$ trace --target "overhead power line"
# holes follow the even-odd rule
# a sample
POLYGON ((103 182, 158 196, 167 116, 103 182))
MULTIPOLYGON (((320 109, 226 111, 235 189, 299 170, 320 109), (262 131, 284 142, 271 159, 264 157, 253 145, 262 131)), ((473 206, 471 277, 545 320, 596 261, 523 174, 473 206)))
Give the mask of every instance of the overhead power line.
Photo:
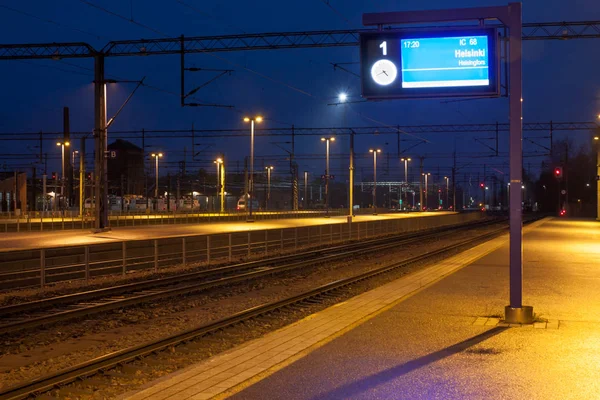
POLYGON ((20 10, 4 5, 0 5, 0 7, 11 11, 17 13, 36 19, 41 20, 41 21, 55 25, 61 28, 70 30, 74 31, 88 35, 93 36, 99 39, 103 38, 110 40, 109 38, 98 34, 93 33, 74 27, 61 23, 55 21, 47 18, 38 16, 25 11, 20 10))
POLYGON ((168 35, 158 30, 127 17, 125 17, 119 14, 92 3, 85 0, 78 0, 81 2, 91 7, 95 8, 115 17, 119 18, 133 24, 161 35, 167 37, 168 35))

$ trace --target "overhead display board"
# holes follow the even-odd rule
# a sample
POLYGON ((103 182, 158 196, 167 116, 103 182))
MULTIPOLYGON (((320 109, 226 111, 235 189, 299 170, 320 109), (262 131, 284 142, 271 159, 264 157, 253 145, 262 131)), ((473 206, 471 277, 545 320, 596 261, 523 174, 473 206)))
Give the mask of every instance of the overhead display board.
POLYGON ((360 40, 362 92, 363 97, 370 99, 464 96, 499 96, 497 34, 494 29, 453 29, 447 30, 408 32, 378 32, 361 34, 360 40))

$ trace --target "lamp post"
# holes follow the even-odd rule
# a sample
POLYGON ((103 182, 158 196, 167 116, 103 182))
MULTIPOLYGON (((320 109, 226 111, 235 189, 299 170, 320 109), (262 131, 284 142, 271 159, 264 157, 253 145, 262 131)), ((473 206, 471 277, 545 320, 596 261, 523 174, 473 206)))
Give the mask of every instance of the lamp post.
MULTIPOLYGON (((347 221, 351 222, 354 215, 354 176, 354 131, 350 129, 350 138, 349 161, 349 179, 348 202, 348 212, 347 221)), ((344 103, 347 101, 348 97, 346 93, 342 92, 338 96, 339 103, 344 103)), ((346 125, 346 108, 344 105, 343 114, 343 125, 346 125)))
MULTIPOLYGON (((63 199, 63 203, 64 201, 64 186, 65 164, 65 147, 68 147, 71 143, 67 141, 65 142, 57 142, 57 146, 61 147, 61 196, 63 199)), ((63 205, 64 207, 64 202, 63 205)))
MULTIPOLYGON (((401 158, 401 162, 402 160, 404 162, 405 180, 405 184, 408 189, 408 162, 411 161, 411 158, 401 158)), ((405 195, 406 201, 407 203, 408 201, 408 194, 406 191, 406 197, 405 195)))
MULTIPOLYGON (((593 139, 596 146, 596 151, 597 157, 596 161, 597 165, 597 176, 600 176, 600 136, 598 135, 594 135, 593 139)), ((596 179, 597 185, 597 216, 596 220, 600 220, 600 180, 596 179)), ((600 119, 600 115, 598 115, 599 120, 600 119)))
MULTIPOLYGON (((428 172, 429 173, 422 173, 423 177, 424 175, 425 183, 425 209, 427 209, 428 205, 428 176, 432 175, 428 172)), ((421 205, 421 209, 423 209, 423 205, 421 205)))
POLYGON ((329 216, 329 192, 328 188, 329 182, 329 162, 330 142, 336 141, 334 137, 331 137, 327 138, 323 137, 322 136, 321 141, 326 142, 326 164, 325 179, 326 211, 326 216, 324 217, 328 218, 329 216))
POLYGON ((158 201, 159 171, 159 158, 163 157, 163 153, 152 153, 151 156, 155 158, 155 212, 158 205, 158 201))
POLYGON ((216 163, 215 164, 217 169, 216 172, 216 188, 217 202, 220 206, 219 207, 221 213, 225 212, 224 211, 224 175, 224 163, 222 158, 218 158, 212 162, 216 163))
POLYGON ((446 202, 445 206, 447 210, 449 207, 449 202, 448 204, 449 198, 449 179, 446 175, 444 178, 446 182, 446 202))
POLYGON ((263 121, 263 119, 260 115, 252 118, 248 117, 244 117, 244 122, 250 122, 251 126, 251 137, 250 160, 250 172, 248 194, 248 201, 247 199, 249 214, 248 212, 247 222, 254 222, 252 217, 253 205, 253 197, 254 195, 253 188, 254 178, 253 180, 254 164, 254 135, 255 123, 259 123, 263 121))
POLYGON ((369 152, 373 154, 373 161, 374 173, 373 178, 374 176, 373 197, 373 215, 377 215, 376 197, 377 181, 376 177, 377 157, 377 153, 381 153, 381 149, 369 149, 369 152))
POLYGON ((271 176, 271 171, 272 171, 274 167, 272 166, 265 167, 265 168, 267 172, 267 195, 266 208, 269 209, 270 209, 270 196, 271 176))
POLYGON ((308 171, 305 171, 304 174, 304 208, 305 210, 308 209, 309 202, 308 201, 308 171))

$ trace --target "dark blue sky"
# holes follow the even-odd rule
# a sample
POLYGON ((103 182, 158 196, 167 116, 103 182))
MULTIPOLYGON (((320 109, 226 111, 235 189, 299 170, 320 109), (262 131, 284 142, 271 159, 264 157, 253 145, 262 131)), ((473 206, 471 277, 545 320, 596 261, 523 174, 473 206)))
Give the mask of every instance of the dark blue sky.
MULTIPOLYGON (((147 129, 189 129, 193 123, 197 129, 243 128, 240 112, 260 113, 271 119, 264 127, 285 127, 293 124, 304 127, 342 126, 372 126, 377 121, 388 125, 507 122, 507 99, 469 101, 445 104, 437 100, 401 101, 355 104, 346 111, 345 124, 342 107, 327 106, 342 90, 358 101, 360 94, 360 79, 341 71, 333 71, 330 62, 358 62, 358 47, 226 53, 187 56, 187 66, 236 70, 231 76, 222 78, 198 92, 196 97, 207 102, 235 105, 235 110, 208 108, 180 108, 179 103, 179 56, 109 58, 106 65, 107 75, 136 80, 147 75, 146 83, 174 94, 141 87, 113 126, 112 130, 147 129), (244 66, 269 78, 245 70, 239 67, 244 66)), ((88 1, 151 28, 147 29, 110 15, 79 0, 35 1, 28 2, 4 0, 0 9, 0 36, 4 43, 85 41, 100 49, 109 40, 161 37, 157 31, 169 36, 361 28, 361 13, 506 4, 498 1, 470 0, 422 0, 417 2, 329 0, 335 11, 320 0, 287 1, 275 0, 248 1, 150 0, 114 0, 88 1), (32 16, 56 22, 45 22, 32 16)), ((1 61, 0 70, 3 81, 0 103, 0 132, 60 131, 62 127, 62 106, 70 106, 72 131, 90 131, 93 127, 92 59, 58 61, 1 61)), ((524 42, 524 121, 591 121, 600 109, 599 39, 524 42)), ((524 4, 524 22, 600 20, 600 3, 596 0, 526 0, 524 4)), ((441 175, 447 174, 448 158, 436 159, 433 155, 451 152, 455 138, 460 152, 487 152, 471 135, 438 135, 426 136, 431 143, 417 147, 412 155, 429 155, 424 164, 434 172, 442 165, 441 175)), ((207 140, 209 151, 224 152, 230 161, 246 156, 249 140, 238 138, 225 141, 207 140)), ((364 155, 372 145, 389 152, 396 152, 396 139, 392 136, 374 136, 357 137, 356 152, 364 155)), ((168 161, 174 163, 183 157, 183 148, 192 146, 188 140, 161 140, 147 143, 166 152, 168 161)), ((109 87, 109 117, 115 112, 133 87, 129 83, 109 87)), ((324 147, 315 136, 298 139, 299 154, 324 153, 324 147)), ((275 138, 259 138, 257 142, 257 155, 286 154, 270 143, 275 138)), ((300 160, 300 169, 321 173, 320 161, 300 160)), ((25 152, 23 143, 3 142, 6 150, 25 152)), ((332 153, 347 152, 347 144, 342 140, 332 147, 332 153)), ((506 160, 491 159, 475 162, 499 165, 506 160)), ((213 74, 197 74, 197 83, 210 79, 213 74)), ((187 75, 189 89, 193 88, 193 75, 187 75)), ((285 161, 276 159, 282 173, 285 168, 285 161)), ((332 168, 337 170, 348 163, 336 162, 332 168)), ((506 151, 505 138, 501 138, 501 151, 506 151)), ((370 164, 366 157, 361 163, 367 169, 370 164)), ((399 162, 391 162, 390 167, 395 170, 399 162)), ((350 65, 351 69, 358 73, 358 65, 350 65)), ((57 152, 48 144, 48 152, 57 152)), ((541 159, 532 159, 537 165, 541 159)))

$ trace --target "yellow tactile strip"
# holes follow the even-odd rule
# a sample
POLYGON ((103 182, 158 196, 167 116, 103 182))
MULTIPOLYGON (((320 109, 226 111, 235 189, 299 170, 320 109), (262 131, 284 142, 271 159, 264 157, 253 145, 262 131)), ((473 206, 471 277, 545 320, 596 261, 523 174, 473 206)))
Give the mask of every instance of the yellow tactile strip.
MULTIPOLYGON (((248 380, 257 376, 265 376, 278 370, 290 359, 295 359, 322 344, 394 305, 420 289, 469 264, 497 249, 507 242, 509 235, 503 235, 415 273, 406 276, 329 308, 288 326, 252 341, 160 380, 152 386, 129 397, 130 400, 158 399, 208 399, 228 391, 248 380)), ((547 220, 541 220, 525 228, 525 232, 534 229, 547 220)), ((486 318, 485 324, 492 318, 486 318)), ((494 325, 500 323, 497 318, 494 325)))

